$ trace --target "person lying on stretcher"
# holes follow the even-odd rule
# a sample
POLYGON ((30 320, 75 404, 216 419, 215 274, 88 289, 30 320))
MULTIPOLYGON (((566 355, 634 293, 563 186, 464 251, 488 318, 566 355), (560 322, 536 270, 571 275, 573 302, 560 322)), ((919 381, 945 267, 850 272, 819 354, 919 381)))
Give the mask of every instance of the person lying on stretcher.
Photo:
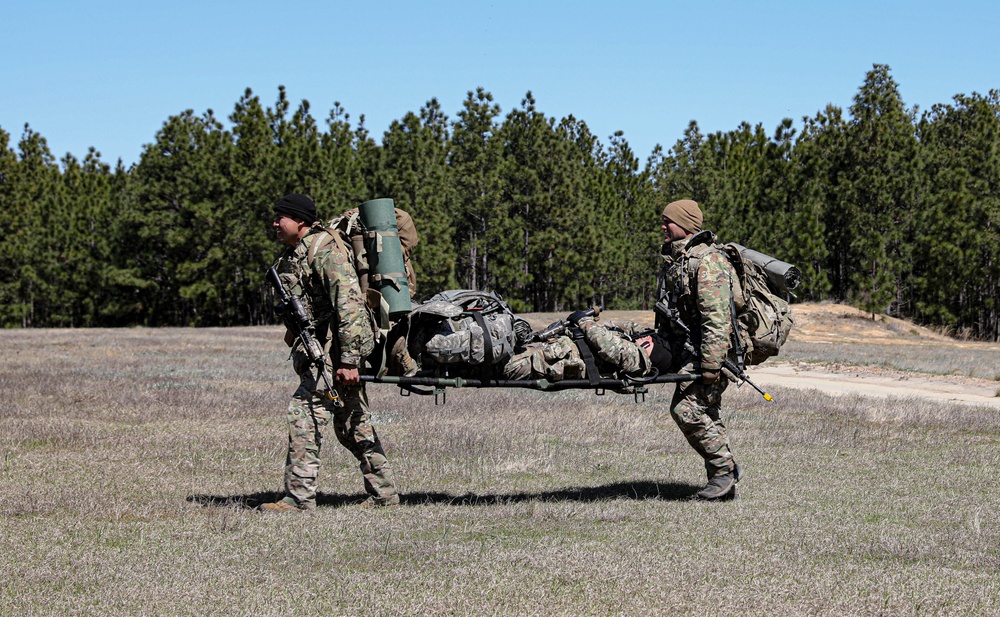
POLYGON ((545 378, 552 382, 564 379, 580 379, 588 377, 588 364, 577 342, 584 343, 592 354, 594 361, 592 365, 602 376, 642 378, 672 371, 672 355, 669 344, 649 328, 627 320, 599 323, 594 311, 577 311, 569 316, 561 333, 557 329, 542 341, 528 344, 523 351, 514 355, 502 368, 505 379, 522 380, 545 378))
POLYGON ((649 377, 669 372, 675 368, 669 343, 652 330, 630 321, 611 321, 604 324, 598 323, 599 309, 578 311, 538 332, 531 333, 526 321, 512 313, 506 303, 493 293, 456 290, 443 292, 417 308, 390 332, 387 356, 388 374, 399 376, 442 374, 481 377, 519 381, 542 379, 553 381, 589 378, 592 371, 600 374, 596 377, 649 377))

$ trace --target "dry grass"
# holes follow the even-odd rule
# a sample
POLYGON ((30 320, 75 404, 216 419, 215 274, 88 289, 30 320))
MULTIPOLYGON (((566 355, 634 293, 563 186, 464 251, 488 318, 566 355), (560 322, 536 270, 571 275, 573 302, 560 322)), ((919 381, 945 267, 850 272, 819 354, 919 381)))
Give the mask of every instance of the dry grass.
POLYGON ((950 375, 988 379, 1000 382, 1000 345, 983 343, 961 343, 945 344, 922 341, 911 344, 901 344, 894 342, 824 342, 802 341, 792 339, 782 348, 780 356, 781 361, 803 361, 825 365, 868 366, 938 375, 950 375))
POLYGON ((778 405, 765 405, 749 387, 727 393, 725 415, 745 477, 738 501, 712 505, 691 500, 705 472, 665 412, 671 387, 658 385, 638 406, 628 397, 580 392, 448 391, 448 405, 435 407, 431 397, 400 397, 388 386, 370 386, 373 411, 405 497, 403 508, 373 512, 345 507, 363 496, 356 464, 332 439, 325 449, 320 508, 314 516, 260 516, 249 507, 279 494, 284 453, 283 411, 293 384, 277 329, 0 331, 0 614, 153 615, 255 614, 492 615, 732 614, 737 615, 1000 615, 1000 496, 995 480, 1000 463, 1000 420, 996 410, 777 390, 778 405))
POLYGON ((954 340, 942 334, 906 321, 884 316, 875 321, 852 307, 830 304, 798 304, 793 307, 796 323, 787 345, 782 348, 781 360, 806 361, 828 365, 873 366, 887 369, 988 379, 1000 381, 1000 344, 954 340))

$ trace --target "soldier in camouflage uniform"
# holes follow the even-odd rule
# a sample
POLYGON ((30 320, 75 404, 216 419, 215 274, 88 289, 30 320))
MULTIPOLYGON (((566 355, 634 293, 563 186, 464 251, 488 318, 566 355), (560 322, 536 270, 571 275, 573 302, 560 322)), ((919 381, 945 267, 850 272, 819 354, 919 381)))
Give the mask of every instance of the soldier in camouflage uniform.
POLYGON ((301 380, 287 411, 288 447, 285 470, 285 497, 279 501, 261 505, 262 510, 279 512, 315 509, 321 444, 325 429, 331 424, 338 440, 359 462, 369 499, 364 504, 374 507, 399 504, 390 464, 369 418, 367 394, 359 376, 359 366, 374 347, 373 329, 350 257, 317 222, 315 203, 304 195, 290 194, 277 201, 273 226, 278 240, 286 245, 275 264, 286 290, 303 300, 312 319, 315 337, 322 347, 329 345, 327 359, 334 376, 334 386, 344 406, 338 407, 325 395, 316 370, 294 334, 287 332, 285 340, 292 348, 293 365, 301 380))
POLYGON ((740 471, 734 460, 724 424, 720 416, 721 397, 730 380, 720 373, 726 358, 734 359, 732 310, 736 303, 742 304, 742 290, 729 262, 723 253, 714 247, 715 235, 701 230, 703 215, 697 203, 691 200, 680 200, 667 205, 661 217, 664 234, 663 266, 660 277, 660 299, 673 313, 673 320, 657 311, 657 330, 668 333, 685 372, 701 372, 701 381, 678 384, 670 406, 670 413, 692 447, 704 458, 709 484, 697 494, 701 499, 712 500, 734 496, 740 471))
POLYGON ((529 344, 523 351, 514 355, 503 367, 504 378, 510 380, 546 379, 550 381, 559 381, 565 379, 576 379, 585 375, 584 363, 573 340, 569 336, 561 335, 542 343, 529 344))
MULTIPOLYGON (((629 375, 635 377, 649 376, 655 368, 661 372, 670 371, 671 357, 670 346, 656 334, 645 327, 631 321, 612 321, 600 325, 594 316, 586 311, 577 311, 569 316, 568 321, 579 329, 589 349, 595 353, 599 361, 598 369, 603 374, 629 375)), ((560 335, 542 344, 529 346, 525 351, 514 356, 504 367, 504 375, 506 379, 521 380, 536 378, 545 378, 551 381, 582 378, 586 376, 586 367, 577 346, 569 336, 560 335)))

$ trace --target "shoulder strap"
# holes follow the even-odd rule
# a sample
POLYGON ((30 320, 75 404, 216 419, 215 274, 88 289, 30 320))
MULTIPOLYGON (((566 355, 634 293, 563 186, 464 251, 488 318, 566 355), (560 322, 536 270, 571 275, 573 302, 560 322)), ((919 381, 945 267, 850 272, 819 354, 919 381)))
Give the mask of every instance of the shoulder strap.
POLYGON ((492 377, 493 349, 491 331, 486 323, 481 310, 474 310, 472 311, 465 311, 465 313, 470 313, 473 319, 482 330, 484 343, 484 360, 482 368, 482 378, 485 382, 489 382, 492 377))
POLYGON ((322 231, 317 234, 317 237, 310 246, 307 255, 307 262, 311 268, 314 266, 315 261, 318 251, 333 242, 337 244, 338 249, 351 260, 353 253, 348 250, 342 239, 339 231, 325 226, 322 231))
POLYGON ((600 373, 593 353, 588 344, 582 331, 575 326, 572 330, 572 339, 578 350, 586 368, 586 375, 591 386, 598 386, 600 379, 600 373))

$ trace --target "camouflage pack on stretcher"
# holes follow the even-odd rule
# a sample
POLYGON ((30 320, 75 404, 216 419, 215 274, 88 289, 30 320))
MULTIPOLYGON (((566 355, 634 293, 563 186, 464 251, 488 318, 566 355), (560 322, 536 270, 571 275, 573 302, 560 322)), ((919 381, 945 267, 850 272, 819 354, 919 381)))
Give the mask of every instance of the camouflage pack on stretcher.
POLYGON ((528 339, 531 329, 527 321, 515 315, 499 294, 470 290, 451 290, 437 294, 412 310, 408 316, 409 324, 407 347, 409 353, 422 368, 462 365, 469 366, 496 365, 505 363, 528 339))

